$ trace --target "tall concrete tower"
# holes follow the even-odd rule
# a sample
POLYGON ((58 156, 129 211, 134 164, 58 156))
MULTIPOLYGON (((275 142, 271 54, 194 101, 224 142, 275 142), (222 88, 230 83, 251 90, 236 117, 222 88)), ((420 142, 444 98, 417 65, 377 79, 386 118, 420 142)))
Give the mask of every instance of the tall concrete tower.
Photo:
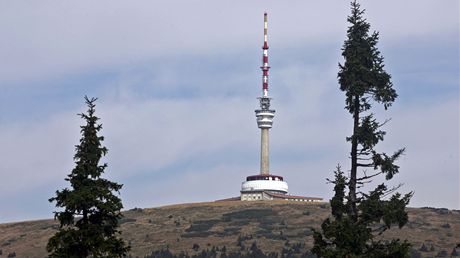
POLYGON ((261 131, 260 173, 257 175, 252 175, 247 177, 245 182, 242 183, 240 200, 271 200, 280 196, 285 197, 288 191, 288 185, 283 179, 283 177, 270 173, 269 164, 269 129, 272 127, 275 110, 270 109, 270 103, 271 99, 268 94, 268 73, 270 68, 268 64, 268 50, 267 25, 267 12, 264 15, 264 37, 262 63, 261 69, 262 71, 262 95, 258 98, 260 103, 260 109, 255 110, 257 120, 257 124, 261 131))
POLYGON ((264 41, 262 49, 263 49, 262 64, 261 68, 262 72, 262 96, 258 98, 260 103, 260 109, 255 110, 257 121, 258 126, 261 130, 261 145, 260 168, 260 175, 266 175, 270 174, 269 167, 269 129, 272 127, 275 110, 270 109, 270 101, 271 99, 268 95, 268 74, 270 68, 268 64, 268 38, 267 31, 268 27, 267 20, 267 13, 264 13, 264 41))
POLYGON ((261 69, 262 71, 262 96, 258 98, 260 103, 260 109, 255 110, 257 120, 257 124, 261 131, 260 172, 259 174, 247 176, 246 181, 242 182, 240 193, 240 201, 247 201, 272 200, 282 200, 308 202, 317 202, 322 201, 322 198, 288 195, 288 185, 282 176, 276 175, 272 173, 269 168, 269 129, 272 127, 275 110, 269 108, 271 99, 268 93, 268 74, 270 68, 268 62, 268 53, 267 20, 267 12, 264 15, 264 37, 262 63, 261 69))

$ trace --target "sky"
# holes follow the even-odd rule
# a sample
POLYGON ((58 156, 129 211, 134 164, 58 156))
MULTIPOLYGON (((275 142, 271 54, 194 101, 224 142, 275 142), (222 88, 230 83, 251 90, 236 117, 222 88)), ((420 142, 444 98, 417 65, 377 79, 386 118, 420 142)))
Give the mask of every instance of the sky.
MULTIPOLYGON (((350 145, 344 140, 352 131, 351 117, 344 108, 345 98, 337 83, 338 62, 342 62, 341 50, 348 25, 345 18, 351 13, 348 1, 260 1, 152 1, 90 0, 70 1, 0 1, 0 193, 0 223, 5 222, 51 218, 56 208, 48 201, 57 190, 68 186, 64 179, 74 167, 73 157, 83 121, 76 115, 85 111, 84 96, 97 97, 96 113, 101 119, 108 154, 102 161, 109 163, 104 176, 123 185, 121 196, 125 209, 153 207, 171 204, 209 201, 238 196, 242 181, 259 171, 260 132, 256 124, 254 110, 258 105, 257 97, 261 94, 261 63, 263 32, 263 12, 269 12, 270 93, 276 114, 270 134, 271 173, 284 176, 289 185, 290 194, 330 198, 333 186, 326 183, 339 163, 346 172, 350 169, 349 153, 350 145)), ((409 206, 460 209, 459 141, 459 4, 457 0, 436 1, 432 0, 361 1, 372 30, 381 32, 378 47, 385 58, 385 66, 399 95, 393 106, 386 111, 377 105, 373 110, 378 120, 392 119, 384 128, 387 132, 385 141, 377 146, 378 151, 389 153, 406 146, 406 153, 398 162, 401 171, 388 184, 392 186, 404 183, 399 192, 415 191, 409 206)))

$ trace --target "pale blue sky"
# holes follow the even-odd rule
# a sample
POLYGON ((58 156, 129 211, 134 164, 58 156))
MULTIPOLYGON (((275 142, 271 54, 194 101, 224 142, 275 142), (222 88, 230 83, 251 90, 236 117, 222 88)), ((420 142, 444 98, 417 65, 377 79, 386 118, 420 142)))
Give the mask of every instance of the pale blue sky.
MULTIPOLYGON (((212 1, 168 1, 163 3, 147 1, 77 1, 70 3, 47 1, 36 3, 17 1, 0 1, 0 164, 0 222, 52 217, 54 206, 46 201, 57 190, 67 185, 64 179, 73 167, 74 145, 78 143, 80 119, 76 114, 85 110, 83 95, 98 97, 97 112, 102 119, 108 149, 106 176, 124 185, 121 194, 125 208, 148 207, 177 203, 207 201, 238 195, 241 183, 247 175, 257 173, 259 161, 259 134, 254 115, 260 88, 260 70, 263 11, 269 12, 270 87, 274 107, 277 111, 271 135, 271 167, 273 172, 284 176, 290 186, 290 193, 329 198, 333 190, 325 182, 338 162, 345 169, 349 169, 347 136, 351 131, 351 120, 344 108, 344 95, 339 91, 336 77, 347 26, 348 1, 323 2, 292 1, 288 6, 276 1, 235 1, 231 3, 212 1)), ((406 145, 407 153, 400 162, 401 172, 390 184, 405 183, 401 191, 416 191, 410 206, 432 206, 459 209, 459 26, 458 1, 361 1, 372 29, 381 32, 379 47, 385 58, 386 67, 400 96, 388 112, 376 108, 377 118, 393 118, 386 128, 388 137, 378 149, 389 152, 406 145)))

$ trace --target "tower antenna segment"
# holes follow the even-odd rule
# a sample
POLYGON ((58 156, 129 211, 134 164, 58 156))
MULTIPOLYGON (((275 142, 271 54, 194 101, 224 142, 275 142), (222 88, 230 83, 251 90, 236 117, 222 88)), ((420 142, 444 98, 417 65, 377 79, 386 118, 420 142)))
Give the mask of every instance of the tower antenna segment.
POLYGON ((268 64, 268 48, 269 50, 268 43, 268 28, 267 13, 264 13, 264 43, 262 48, 263 50, 263 55, 262 64, 261 68, 263 73, 262 81, 263 89, 263 96, 266 97, 268 96, 268 73, 270 68, 268 64))

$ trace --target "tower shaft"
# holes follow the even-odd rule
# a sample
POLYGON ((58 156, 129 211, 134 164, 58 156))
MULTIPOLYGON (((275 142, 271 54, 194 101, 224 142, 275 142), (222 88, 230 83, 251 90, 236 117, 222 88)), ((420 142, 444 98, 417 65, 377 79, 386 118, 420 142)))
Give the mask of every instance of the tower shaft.
POLYGON ((260 168, 260 174, 265 175, 270 174, 269 169, 269 129, 267 128, 263 128, 265 129, 261 129, 261 149, 260 168))

